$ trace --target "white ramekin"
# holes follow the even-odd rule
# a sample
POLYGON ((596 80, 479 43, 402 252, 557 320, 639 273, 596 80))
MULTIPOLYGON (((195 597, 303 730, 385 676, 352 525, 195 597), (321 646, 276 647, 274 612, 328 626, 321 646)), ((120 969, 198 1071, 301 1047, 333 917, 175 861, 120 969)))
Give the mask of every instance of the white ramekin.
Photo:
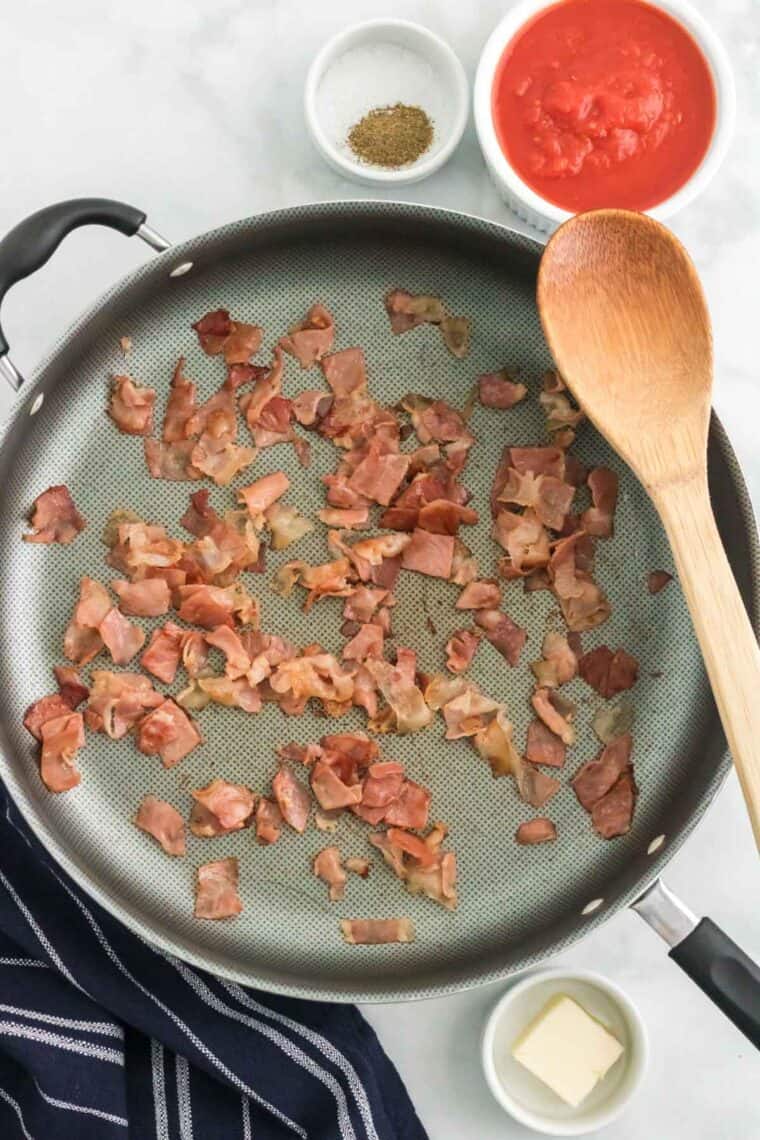
MULTIPOLYGON (((505 48, 524 24, 539 12, 552 5, 550 0, 520 0, 494 29, 481 54, 474 83, 474 118, 479 141, 489 173, 504 200, 517 215, 541 231, 552 230, 572 216, 571 212, 549 202, 525 183, 514 170, 499 145, 492 118, 492 88, 496 70, 505 48)), ((668 13, 690 33, 701 49, 711 70, 716 92, 716 124, 710 145, 698 169, 677 192, 656 206, 645 212, 663 222, 689 204, 704 190, 717 171, 726 153, 734 130, 736 101, 733 72, 724 46, 702 15, 686 0, 659 0, 653 5, 668 13)))
MULTIPOLYGON (((422 25, 400 19, 372 19, 350 27, 328 41, 315 58, 308 72, 304 95, 304 105, 307 127, 315 146, 329 165, 345 176, 360 183, 391 186, 404 185, 421 180, 440 168, 449 158, 460 141, 466 125, 469 108, 469 85, 463 66, 451 47, 440 37, 422 25), (329 68, 344 54, 354 48, 379 43, 393 43, 417 54, 434 69, 436 79, 445 95, 449 113, 446 132, 429 154, 424 154, 413 164, 397 169, 385 169, 365 164, 351 157, 330 134, 320 117, 318 96, 320 85, 329 68)), ((392 88, 389 97, 393 101, 392 88)))
POLYGON ((596 1131, 618 1118, 639 1088, 645 1076, 648 1062, 648 1039, 641 1015, 626 994, 617 986, 601 975, 592 971, 545 968, 532 972, 511 986, 493 1008, 486 1022, 481 1041, 483 1071, 490 1089, 498 1103, 515 1119, 536 1131, 555 1136, 577 1136, 596 1131), (584 1102, 576 1108, 566 1105, 546 1086, 509 1055, 515 1041, 551 998, 566 993, 609 1027, 626 1048, 622 1056, 584 1102))

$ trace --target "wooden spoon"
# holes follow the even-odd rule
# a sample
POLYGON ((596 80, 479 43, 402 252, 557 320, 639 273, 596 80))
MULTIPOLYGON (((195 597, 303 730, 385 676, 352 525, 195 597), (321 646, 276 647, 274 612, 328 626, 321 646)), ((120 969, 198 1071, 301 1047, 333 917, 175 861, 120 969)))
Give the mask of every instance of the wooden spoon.
POLYGON ((551 238, 542 257, 538 278, 538 304, 544 332, 560 373, 592 421, 642 481, 663 521, 741 785, 758 847, 760 843, 760 652, 722 545, 710 504, 706 460, 712 384, 712 338, 707 306, 695 268, 675 236, 651 218, 627 211, 607 209, 581 214, 566 222, 551 238))

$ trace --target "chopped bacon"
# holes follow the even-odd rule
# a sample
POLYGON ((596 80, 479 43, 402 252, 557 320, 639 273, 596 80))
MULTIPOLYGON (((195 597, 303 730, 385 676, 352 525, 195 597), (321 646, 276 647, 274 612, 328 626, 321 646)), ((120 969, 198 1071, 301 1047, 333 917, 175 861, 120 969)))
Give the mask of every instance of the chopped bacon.
POLYGON ((475 579, 465 586, 455 604, 455 609, 462 610, 497 609, 501 602, 501 587, 495 579, 487 579, 479 580, 475 579))
POLYGON ((250 598, 242 587, 229 586, 225 588, 208 585, 188 585, 179 587, 178 592, 180 598, 179 617, 189 624, 199 625, 206 629, 213 629, 220 625, 234 626, 235 615, 242 625, 257 621, 257 606, 254 599, 250 598))
POLYGON ((522 800, 537 809, 542 808, 559 790, 561 785, 559 780, 541 771, 529 763, 523 762, 516 776, 518 791, 522 800))
POLYGON ((574 706, 568 702, 564 701, 555 691, 547 688, 537 688, 531 698, 532 705, 537 715, 544 723, 548 729, 556 735, 568 746, 572 745, 575 740, 575 731, 571 723, 574 715, 574 706))
POLYGON ((511 666, 517 666, 520 654, 527 639, 527 632, 512 621, 508 615, 500 611, 491 609, 482 609, 475 612, 474 619, 476 623, 483 631, 486 638, 511 666))
POLYGON ((428 789, 406 778, 398 795, 388 806, 383 817, 384 821, 390 827, 417 830, 423 830, 427 825, 431 798, 431 794, 428 789))
POLYGON ((245 363, 236 363, 229 366, 224 386, 225 388, 234 392, 253 381, 257 381, 266 377, 270 369, 264 366, 245 363))
POLYGON ((403 289, 395 289, 388 292, 383 300, 388 314, 392 333, 396 335, 406 332, 424 323, 439 324, 445 318, 445 311, 440 297, 426 294, 413 295, 403 289))
POLYGON ((582 537, 582 532, 575 532, 557 542, 552 553, 548 568, 553 590, 559 601, 568 628, 575 632, 582 632, 604 623, 610 615, 611 609, 605 596, 587 571, 578 568, 577 563, 578 544, 582 537))
POLYGON ((526 759, 531 763, 558 768, 564 766, 566 755, 566 745, 556 734, 549 729, 543 721, 535 719, 529 724, 527 733, 526 750, 526 759))
POLYGON ((317 512, 317 518, 331 528, 344 529, 365 529, 369 519, 369 509, 365 507, 351 509, 345 508, 332 508, 322 509, 317 512))
POLYGON ((344 604, 343 615, 346 620, 362 623, 370 622, 373 616, 380 607, 392 604, 392 599, 388 590, 360 584, 346 599, 344 604))
POLYGON ((195 725, 182 708, 168 697, 139 722, 137 736, 137 748, 146 755, 159 755, 165 768, 172 767, 202 743, 202 738, 195 725))
POLYGON ((216 778, 205 787, 191 791, 192 798, 217 820, 222 833, 226 833, 243 828, 248 825, 255 809, 255 797, 247 787, 216 778))
POLYGON ((464 673, 470 666, 480 643, 481 636, 479 632, 469 629, 461 629, 454 632, 447 642, 445 648, 447 669, 451 672, 458 675, 464 673))
POLYGON ((346 943, 354 945, 373 945, 395 943, 409 943, 414 941, 415 935, 414 926, 411 919, 407 918, 391 919, 348 919, 340 920, 340 927, 343 938, 346 943))
POLYGON ((471 323, 468 317, 446 316, 440 322, 439 326, 444 344, 450 353, 458 359, 463 359, 469 351, 471 332, 471 323))
POLYGON ((282 765, 272 780, 272 790, 283 818, 294 830, 301 834, 305 831, 311 808, 311 798, 307 790, 296 778, 290 768, 282 765))
POLYGON ((314 522, 300 514, 296 508, 277 503, 275 503, 266 509, 265 514, 266 521, 271 531, 271 548, 276 551, 284 549, 315 529, 314 522))
POLYGON ((184 439, 169 443, 146 437, 144 443, 144 451, 147 468, 152 478, 173 481, 184 481, 197 480, 203 478, 203 472, 194 466, 193 457, 197 442, 193 439, 184 439))
POLYGON ((129 673, 116 673, 104 670, 93 670, 91 677, 91 689, 85 716, 88 729, 103 733, 114 739, 119 739, 126 735, 144 715, 146 711, 162 704, 165 698, 154 690, 149 679, 139 674, 129 673))
POLYGON ((196 893, 194 914, 196 918, 216 920, 233 917, 241 913, 243 906, 238 893, 238 860, 234 856, 225 859, 204 864, 198 867, 196 873, 196 893))
POLYGON ((395 762, 388 761, 371 764, 365 777, 361 802, 364 807, 371 809, 384 809, 399 796, 404 780, 404 770, 402 765, 395 762))
POLYGON ((156 398, 156 389, 142 386, 126 375, 113 376, 111 396, 108 411, 119 430, 126 434, 142 436, 149 436, 152 431, 153 410, 156 398))
POLYGON ((208 313, 191 326, 197 333, 200 346, 207 355, 223 355, 227 364, 245 364, 261 345, 263 330, 257 326, 231 320, 228 310, 219 309, 208 313))
POLYGON ((380 626, 374 623, 366 623, 361 625, 355 635, 344 647, 341 655, 343 660, 365 661, 368 657, 382 658, 383 648, 383 631, 380 626))
POLYGON ((455 541, 454 536, 434 534, 424 530, 415 529, 409 543, 403 551, 401 564, 403 569, 415 571, 429 576, 447 579, 451 576, 455 541))
POLYGON ((238 634, 227 625, 221 625, 205 635, 205 640, 207 644, 220 650, 225 656, 226 660, 225 671, 226 675, 232 679, 236 679, 245 675, 251 667, 252 662, 242 643, 238 634))
POLYGON ((40 698, 27 708, 23 720, 24 726, 38 741, 42 740, 42 727, 47 721, 66 716, 73 711, 74 706, 66 699, 63 693, 56 693, 40 698))
POLYGON ((85 742, 83 714, 69 710, 65 714, 44 721, 40 727, 42 746, 40 762, 40 772, 42 780, 49 791, 56 793, 67 791, 78 785, 81 780, 81 775, 75 764, 76 754, 85 742))
POLYGON ((207 434, 203 434, 193 449, 190 458, 194 468, 210 477, 217 486, 227 486, 240 471, 251 465, 257 454, 256 448, 244 447, 228 441, 217 441, 207 434))
POLYGON ((427 845, 423 839, 399 828, 391 827, 387 833, 389 842, 416 860, 421 867, 431 867, 436 863, 438 854, 427 845))
POLYGON ((303 320, 291 327, 287 335, 280 338, 279 344, 281 348, 297 359, 302 368, 306 369, 322 359, 332 346, 335 332, 333 317, 323 305, 316 303, 309 310, 303 320))
POLYGON ((517 844, 524 845, 534 845, 554 841, 557 837, 557 830, 555 824, 550 820, 544 817, 538 817, 519 825, 515 836, 517 844))
POLYGON ((496 372, 484 374, 478 377, 478 393, 481 404, 487 407, 501 409, 510 409, 527 395, 527 387, 523 384, 512 380, 507 370, 503 369, 496 372))
POLYGON ((172 378, 162 431, 162 439, 164 443, 175 443, 187 439, 190 433, 186 430, 186 425, 196 410, 196 385, 184 375, 185 357, 180 357, 178 361, 172 378))
POLYGON ((257 842, 261 845, 270 845, 274 843, 280 838, 282 827, 282 816, 278 805, 272 800, 262 796, 257 802, 255 822, 257 842))
POLYGON ((145 641, 145 632, 139 627, 129 622, 116 607, 112 607, 98 626, 98 631, 114 662, 119 665, 126 665, 139 652, 145 641))
POLYGON ((344 898, 346 881, 347 877, 342 865, 340 850, 333 845, 323 849, 313 858, 313 872, 315 876, 322 879, 329 887, 329 895, 330 901, 339 901, 344 898))
POLYGON ((346 756, 360 766, 365 766, 373 763, 379 756, 379 748, 377 742, 369 738, 366 734, 359 732, 345 732, 325 735, 320 739, 320 744, 323 749, 346 756))
POLYGON ((88 686, 84 684, 77 669, 70 666, 54 666, 54 672, 59 688, 60 697, 74 710, 87 699, 90 691, 88 686))
POLYGON ((344 859, 343 864, 346 871, 353 873, 362 878, 367 878, 369 874, 371 866, 370 861, 362 857, 354 856, 350 856, 344 859))
POLYGON ((582 656, 578 662, 578 669, 581 677, 606 700, 631 688, 638 678, 638 660, 621 648, 613 652, 606 645, 602 645, 582 656))
POLYGON ((509 464, 521 474, 546 475, 551 476, 559 480, 563 480, 565 476, 566 458, 564 451, 557 447, 534 447, 522 448, 510 447, 509 452, 509 464))
POLYGON ((183 856, 186 851, 184 820, 178 811, 170 804, 151 795, 146 795, 141 802, 134 820, 136 826, 154 838, 168 855, 183 856))
POLYGON ((353 694, 353 679, 350 673, 344 670, 331 654, 321 652, 280 662, 270 679, 270 685, 281 701, 287 697, 296 702, 307 701, 311 698, 342 704, 351 701, 353 694))
POLYGON ((311 786, 315 796, 321 807, 327 810, 348 807, 360 803, 362 799, 362 784, 347 785, 340 777, 332 766, 322 760, 318 760, 314 765, 311 772, 311 786))
POLYGON ((591 817, 593 828, 602 838, 609 839, 625 834, 629 831, 635 805, 637 789, 631 770, 625 770, 611 789, 595 803, 591 811, 591 817))
POLYGON ((539 687, 556 688, 572 680, 578 673, 578 657, 571 646, 567 637, 555 631, 548 631, 545 636, 542 647, 542 660, 530 664, 539 687))
POLYGON ((484 729, 502 707, 499 703, 483 695, 471 682, 449 699, 441 706, 446 724, 446 739, 452 740, 474 735, 484 729))
POLYGON ((493 776, 498 777, 510 775, 514 777, 522 796, 525 770, 527 766, 519 756, 513 742, 513 727, 503 711, 503 706, 499 706, 495 714, 486 721, 482 721, 480 726, 473 736, 473 743, 479 755, 489 763, 493 776))
POLYGON ((647 576, 647 587, 650 594, 655 595, 665 588, 673 579, 673 575, 663 570, 653 570, 647 576))
POLYGON ((64 655, 70 660, 80 665, 86 664, 100 652, 104 645, 99 629, 100 625, 111 609, 111 602, 107 590, 97 581, 84 577, 80 583, 80 597, 64 636, 64 655))
POLYGON ((198 688, 213 702, 229 707, 237 707, 248 713, 255 713, 261 710, 262 704, 262 698, 258 687, 250 682, 246 677, 232 679, 228 677, 202 677, 197 680, 198 688))
POLYGON ((411 651, 400 648, 397 651, 397 663, 395 667, 386 661, 368 659, 364 666, 374 681, 388 707, 388 720, 381 723, 375 721, 375 729, 382 731, 394 730, 400 734, 418 731, 431 722, 432 714, 415 682, 415 656, 411 651), (407 658, 411 658, 411 668, 407 662, 407 658))
POLYGON ((423 504, 417 513, 416 525, 419 529, 442 535, 457 535, 460 525, 475 525, 479 519, 478 512, 469 507, 458 504, 445 499, 440 499, 423 504))
POLYGON ((304 427, 311 428, 319 424, 323 417, 329 412, 333 399, 331 394, 322 390, 310 390, 301 393, 293 399, 292 404, 294 418, 304 427))
POLYGON ((350 489, 363 497, 386 506, 391 502, 406 475, 410 463, 407 455, 382 450, 382 445, 371 444, 365 455, 354 471, 348 481, 350 489))
POLYGON ((628 733, 614 739, 601 750, 597 757, 583 765, 572 780, 571 784, 580 804, 586 811, 591 812, 595 805, 606 795, 619 779, 631 766, 632 738, 628 733))
POLYGON ((168 622, 152 632, 148 647, 141 656, 140 663, 143 669, 151 673, 165 684, 173 684, 182 655, 185 631, 173 622, 168 622))
POLYGON ((498 497, 498 501, 533 508, 539 521, 551 529, 560 530, 574 498, 575 487, 549 475, 534 475, 530 472, 523 474, 509 467, 504 485, 498 497))
POLYGON ((21 536, 25 542, 41 544, 59 543, 65 545, 70 544, 85 527, 85 521, 76 508, 68 488, 64 485, 56 485, 50 487, 35 499, 30 516, 30 523, 34 532, 21 536))
POLYGON ((532 508, 527 508, 522 516, 505 509, 499 510, 494 523, 493 536, 509 556, 510 561, 511 577, 524 575, 549 564, 551 550, 548 534, 532 508))
POLYGON ((589 534, 601 538, 610 538, 613 533, 613 522, 618 493, 618 475, 608 468, 600 467, 591 470, 587 478, 587 483, 591 492, 593 505, 582 513, 581 517, 583 529, 589 534))
POLYGON ((123 614, 130 616, 157 617, 167 613, 171 600, 169 586, 162 578, 140 580, 133 583, 126 580, 113 580, 110 586, 120 599, 119 608, 123 614))
POLYGON ((321 366, 328 384, 334 396, 339 399, 349 397, 366 389, 367 385, 366 366, 364 354, 362 348, 349 348, 324 357, 321 362, 321 366))
POLYGON ((182 541, 168 538, 165 527, 138 521, 117 521, 115 529, 115 539, 111 545, 111 550, 107 558, 108 564, 121 572, 134 581, 150 576, 154 571, 175 568, 182 558, 185 551, 182 541))
POLYGON ((253 483, 238 490, 237 495, 238 502, 245 506, 255 523, 262 523, 265 510, 269 507, 287 491, 290 486, 290 479, 282 472, 278 472, 263 477, 253 483))

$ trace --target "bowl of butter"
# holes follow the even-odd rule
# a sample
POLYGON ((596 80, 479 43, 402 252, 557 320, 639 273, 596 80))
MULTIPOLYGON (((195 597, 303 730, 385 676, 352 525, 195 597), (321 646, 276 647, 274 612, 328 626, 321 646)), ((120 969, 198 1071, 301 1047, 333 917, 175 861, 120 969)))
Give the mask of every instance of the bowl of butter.
POLYGON ((518 1121, 546 1135, 581 1136, 608 1125, 622 1113, 645 1077, 648 1053, 646 1030, 638 1010, 620 988, 602 976, 590 971, 567 971, 551 968, 534 972, 512 984, 493 1009, 485 1025, 482 1041, 482 1056, 485 1078, 498 1103, 518 1121))

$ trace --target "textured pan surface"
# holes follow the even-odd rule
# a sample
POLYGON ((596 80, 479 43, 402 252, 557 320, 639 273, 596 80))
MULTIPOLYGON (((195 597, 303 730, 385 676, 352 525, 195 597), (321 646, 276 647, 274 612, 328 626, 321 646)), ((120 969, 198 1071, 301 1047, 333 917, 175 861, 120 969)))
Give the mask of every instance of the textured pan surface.
MULTIPOLYGON (((30 419, 31 385, 0 454, 0 740, 9 787, 45 843, 81 884, 143 936, 216 973, 279 991, 331 998, 395 999, 443 992, 521 969, 574 940, 633 897, 672 853, 709 802, 726 771, 724 744, 682 595, 676 583, 652 599, 645 588, 646 573, 672 566, 664 534, 643 490, 590 426, 584 426, 576 452, 587 464, 610 464, 622 477, 616 539, 599 545, 598 577, 613 602, 613 618, 602 630, 584 635, 584 645, 623 645, 640 658, 634 762, 641 792, 631 834, 610 844, 598 838, 566 785, 549 807, 560 840, 543 848, 521 849, 512 841, 517 824, 531 814, 506 778, 496 781, 466 742, 444 743, 440 719, 422 735, 384 738, 382 749, 433 790, 433 817, 447 820, 459 861, 461 907, 453 915, 424 900, 412 899, 376 859, 369 880, 349 879, 346 902, 328 905, 324 885, 310 877, 310 860, 327 839, 312 827, 303 838, 287 833, 273 849, 258 848, 248 831, 214 841, 190 838, 187 858, 171 861, 129 822, 142 795, 150 790, 188 813, 188 791, 217 774, 264 791, 275 769, 274 747, 285 740, 312 741, 334 726, 360 728, 359 713, 331 723, 312 715, 288 719, 269 705, 257 716, 211 706, 199 716, 206 743, 173 771, 138 753, 130 739, 116 743, 91 733, 81 757, 83 784, 68 795, 49 797, 39 783, 33 745, 20 723, 26 705, 53 687, 52 670, 82 574, 110 580, 99 533, 110 510, 124 505, 182 535, 178 522, 192 485, 150 481, 143 466, 141 441, 119 434, 105 415, 108 376, 124 370, 160 390, 159 419, 176 357, 187 355, 187 372, 208 396, 223 379, 222 364, 201 354, 189 323, 218 304, 266 328, 266 349, 318 297, 336 316, 338 348, 358 344, 366 350, 372 392, 388 403, 413 390, 463 404, 479 371, 519 364, 534 396, 548 359, 533 301, 538 245, 485 221, 419 207, 361 203, 307 207, 236 224, 166 254, 124 282, 56 348, 34 383, 47 394, 42 409, 30 419), (464 363, 448 355, 431 327, 392 338, 381 299, 393 285, 442 295, 452 311, 473 318, 473 348, 464 363), (90 525, 71 548, 23 545, 21 520, 37 493, 56 482, 66 482, 90 525), (194 867, 230 853, 239 856, 244 914, 234 922, 202 923, 191 918, 194 867), (411 915, 418 939, 409 946, 358 948, 342 945, 338 917, 411 915), (190 275, 170 281, 167 271, 188 257, 196 262, 190 275), (130 335, 134 348, 126 367, 118 346, 120 335, 130 335), (580 910, 596 897, 605 902, 587 918, 580 910), (666 842, 654 856, 646 848, 661 834, 666 842)), ((509 413, 476 408, 471 423, 478 440, 464 478, 485 521, 466 536, 489 573, 495 552, 488 536, 488 486, 503 446, 542 441, 544 419, 534 397, 509 413)), ((289 551, 270 556, 266 577, 248 579, 262 601, 263 629, 340 650, 340 603, 330 598, 305 617, 297 599, 280 600, 267 587, 273 570, 290 557, 326 560, 325 527, 289 551)), ((443 643, 458 623, 452 607, 457 588, 404 574, 393 625, 397 641, 417 648, 423 669, 441 669, 443 643)), ((718 426, 711 447, 713 489, 730 554, 753 612, 756 549, 750 511, 738 469, 718 426)), ((287 500, 313 515, 323 499, 319 475, 335 466, 334 448, 316 439, 310 469, 297 468, 290 448, 268 449, 241 483, 282 467, 293 480, 287 500)), ((480 649, 473 677, 487 693, 505 700, 521 747, 528 721, 529 669, 510 670, 489 645, 480 649)), ((556 606, 547 594, 529 595, 513 584, 504 594, 510 615, 530 631, 524 662, 536 658, 546 625, 557 624, 556 606)), ((565 779, 598 749, 590 724, 598 698, 576 681, 566 691, 578 704, 579 739, 569 756, 565 779)), ((371 854, 363 824, 342 820, 335 840, 346 854, 371 854)), ((285 394, 320 385, 320 372, 302 372, 288 359, 285 394)), ((212 502, 221 510, 233 503, 233 488, 212 489, 212 502)))

